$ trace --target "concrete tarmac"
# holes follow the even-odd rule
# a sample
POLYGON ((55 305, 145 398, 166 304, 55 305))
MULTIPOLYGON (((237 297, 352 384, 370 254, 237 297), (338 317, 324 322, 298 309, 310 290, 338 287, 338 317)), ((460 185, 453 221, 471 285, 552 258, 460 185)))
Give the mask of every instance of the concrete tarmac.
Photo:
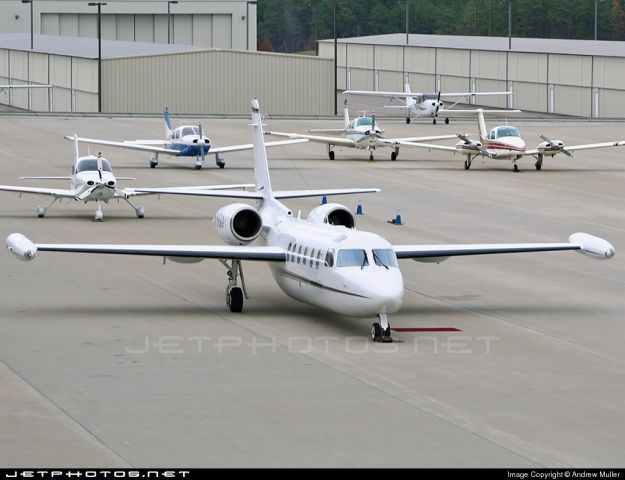
MULTIPOLYGON (((372 318, 355 319, 328 313, 290 299, 278 289, 265 263, 243 263, 250 297, 241 314, 230 313, 225 304, 226 270, 215 260, 186 266, 153 258, 42 253, 28 264, 0 251, 0 467, 106 466, 165 467, 301 466, 306 467, 464 467, 625 466, 625 148, 593 150, 547 160, 539 173, 531 160, 521 160, 518 174, 507 161, 477 161, 465 172, 462 156, 402 148, 397 162, 390 162, 390 150, 380 150, 371 164, 365 151, 337 150, 335 161, 328 160, 326 146, 313 143, 270 149, 273 188, 381 187, 382 193, 332 199, 354 210, 360 199, 365 215, 357 217, 358 228, 378 233, 396 244, 535 242, 565 241, 571 233, 582 231, 605 237, 618 251, 611 261, 596 261, 574 252, 505 255, 453 258, 438 265, 401 261, 406 288, 403 308, 389 319, 394 328, 453 328, 459 331, 394 333, 394 344, 374 344, 368 339, 372 318), (400 209, 404 226, 387 223, 400 209)), ((65 203, 53 205, 45 219, 36 218, 36 206, 48 198, 0 192, 0 237, 20 231, 36 242, 222 244, 211 224, 212 215, 229 200, 182 197, 146 197, 136 201, 147 209, 142 220, 124 203, 104 205, 104 223, 93 222, 94 204, 65 203)), ((160 118, 0 117, 0 183, 67 187, 65 182, 19 180, 20 175, 70 175, 73 148, 63 134, 118 140, 161 137, 164 128, 160 118)), ((225 155, 226 169, 217 170, 210 155, 205 170, 192 170, 193 160, 163 158, 156 169, 148 168, 149 154, 93 147, 111 161, 117 176, 137 177, 121 185, 153 187, 253 182, 251 152, 225 155)), ((571 144, 625 139, 624 123, 515 121, 531 148, 540 132, 571 144)), ((381 119, 387 138, 476 131, 474 120, 434 126, 427 122, 405 123, 398 117, 381 119)), ((201 119, 215 146, 251 142, 248 119, 201 119)), ((310 128, 340 128, 341 120, 268 120, 273 130, 306 132, 310 128)), ((285 202, 304 217, 322 199, 302 199, 285 202)))

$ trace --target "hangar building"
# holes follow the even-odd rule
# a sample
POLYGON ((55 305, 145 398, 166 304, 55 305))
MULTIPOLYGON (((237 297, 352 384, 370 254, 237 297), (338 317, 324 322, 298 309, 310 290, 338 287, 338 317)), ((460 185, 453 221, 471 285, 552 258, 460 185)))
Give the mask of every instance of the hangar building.
MULTIPOLYGON (((513 38, 509 50, 507 37, 450 36, 410 34, 406 43, 406 34, 396 34, 338 39, 338 89, 402 91, 405 77, 409 82, 413 91, 513 91, 513 98, 497 97, 480 97, 480 104, 492 107, 512 107, 524 110, 600 118, 622 118, 625 101, 625 83, 622 76, 625 71, 625 42, 513 38)), ((334 59, 334 40, 319 41, 319 56, 334 59)))

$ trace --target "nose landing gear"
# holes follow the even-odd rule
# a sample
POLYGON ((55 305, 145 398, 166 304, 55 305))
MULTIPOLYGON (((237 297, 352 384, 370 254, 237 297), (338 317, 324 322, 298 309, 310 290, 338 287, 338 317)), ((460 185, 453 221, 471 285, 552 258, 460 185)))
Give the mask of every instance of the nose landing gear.
POLYGON ((376 342, 387 343, 392 343, 391 330, 390 325, 388 321, 387 314, 381 313, 378 314, 379 322, 375 322, 372 326, 371 333, 372 341, 376 342))

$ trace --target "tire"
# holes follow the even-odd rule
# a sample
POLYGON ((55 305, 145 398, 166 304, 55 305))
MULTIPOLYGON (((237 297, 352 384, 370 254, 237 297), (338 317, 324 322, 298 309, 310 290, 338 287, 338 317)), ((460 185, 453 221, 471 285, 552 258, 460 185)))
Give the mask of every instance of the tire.
POLYGON ((229 293, 229 305, 230 311, 234 313, 238 313, 242 312, 243 306, 243 293, 241 287, 233 287, 229 293))
POLYGON ((335 153, 332 149, 331 151, 329 151, 328 155, 330 160, 334 160, 335 158, 335 153))
POLYGON ((393 151, 392 153, 391 151, 391 161, 395 161, 397 158, 397 152, 393 151))
POLYGON ((375 322, 377 323, 373 323, 371 330, 371 337, 374 342, 378 342, 382 340, 383 331, 379 323, 375 322))

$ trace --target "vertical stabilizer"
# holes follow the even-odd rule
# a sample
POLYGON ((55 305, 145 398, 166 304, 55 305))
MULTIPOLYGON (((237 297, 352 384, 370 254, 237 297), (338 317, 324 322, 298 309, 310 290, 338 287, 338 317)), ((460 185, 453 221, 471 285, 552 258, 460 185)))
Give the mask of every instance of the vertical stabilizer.
POLYGON ((487 133, 484 117, 482 108, 477 110, 477 114, 479 133, 480 137, 482 140, 487 138, 488 134, 487 133))
POLYGON ((267 198, 272 196, 272 192, 269 174, 267 157, 263 134, 262 121, 259 103, 257 98, 253 98, 251 102, 252 114, 253 142, 254 148, 254 166, 256 185, 257 191, 267 198))
POLYGON ((171 136, 172 132, 171 124, 168 107, 166 107, 164 111, 165 129, 166 140, 167 138, 168 140, 171 136))
POLYGON ((79 154, 78 137, 76 133, 74 135, 74 156, 75 156, 74 160, 75 162, 78 161, 79 157, 79 154))
POLYGON ((349 128, 350 120, 348 108, 347 103, 347 99, 345 99, 344 102, 343 110, 344 116, 344 129, 346 130, 349 128))

